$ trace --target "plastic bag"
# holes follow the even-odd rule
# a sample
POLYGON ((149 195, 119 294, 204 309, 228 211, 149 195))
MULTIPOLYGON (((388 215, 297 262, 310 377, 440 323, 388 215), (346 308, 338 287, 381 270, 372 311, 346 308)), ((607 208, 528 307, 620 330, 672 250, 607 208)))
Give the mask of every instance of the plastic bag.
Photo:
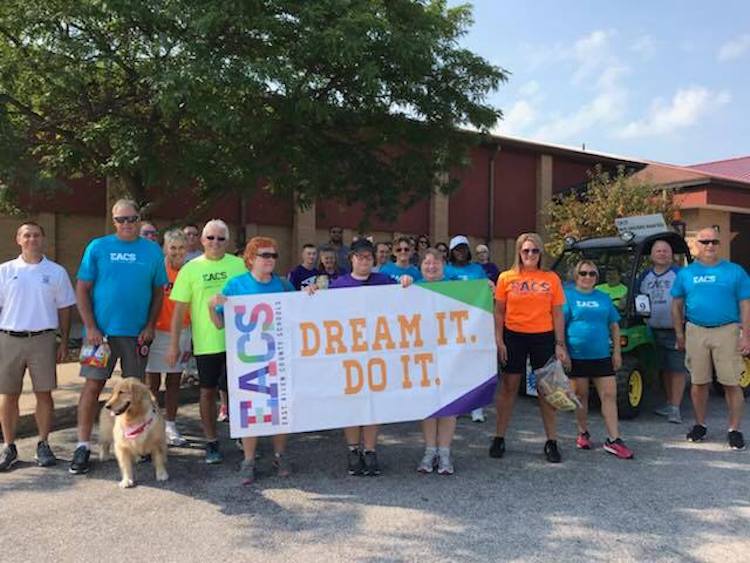
POLYGON ((100 368, 107 366, 111 353, 110 347, 105 338, 101 345, 94 345, 86 344, 82 346, 79 357, 80 364, 100 368))
POLYGON ((564 371, 562 364, 557 358, 553 356, 548 361, 545 366, 535 371, 537 382, 537 386, 546 401, 558 410, 567 411, 572 411, 582 406, 578 398, 573 390, 569 380, 564 371))

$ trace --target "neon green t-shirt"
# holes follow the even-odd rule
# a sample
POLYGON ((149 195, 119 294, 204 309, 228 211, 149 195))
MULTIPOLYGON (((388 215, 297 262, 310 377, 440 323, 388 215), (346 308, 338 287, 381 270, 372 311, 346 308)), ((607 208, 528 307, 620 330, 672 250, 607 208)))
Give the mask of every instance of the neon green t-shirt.
POLYGON ((228 280, 247 271, 243 259, 230 254, 226 254, 219 260, 210 260, 205 255, 192 259, 181 268, 174 283, 170 296, 171 300, 190 304, 190 310, 192 325, 193 350, 196 355, 219 353, 225 351, 225 339, 224 330, 217 329, 211 321, 208 310, 208 303, 210 299, 221 291, 228 280))
POLYGON ((596 290, 597 289, 607 294, 610 298, 616 307, 620 307, 622 298, 627 295, 627 287, 622 283, 612 286, 607 283, 603 283, 596 286, 596 290))

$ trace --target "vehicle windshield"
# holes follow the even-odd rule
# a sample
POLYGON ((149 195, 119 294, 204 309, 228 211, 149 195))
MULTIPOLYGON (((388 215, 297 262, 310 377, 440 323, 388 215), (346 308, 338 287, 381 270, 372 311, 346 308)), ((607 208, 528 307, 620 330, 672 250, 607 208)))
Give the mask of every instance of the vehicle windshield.
POLYGON ((634 247, 622 247, 620 248, 609 248, 575 249, 566 250, 556 265, 554 269, 563 281, 563 285, 575 284, 574 275, 574 269, 577 263, 582 260, 589 260, 595 263, 599 271, 599 277, 596 285, 604 284, 617 285, 622 283, 627 286, 633 267, 635 256, 634 247))

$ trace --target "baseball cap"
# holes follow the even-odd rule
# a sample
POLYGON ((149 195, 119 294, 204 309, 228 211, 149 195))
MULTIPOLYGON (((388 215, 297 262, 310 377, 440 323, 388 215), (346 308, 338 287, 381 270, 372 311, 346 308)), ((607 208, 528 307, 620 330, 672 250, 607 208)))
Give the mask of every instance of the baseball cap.
POLYGON ((475 250, 477 253, 484 252, 489 252, 489 250, 488 246, 483 244, 480 244, 476 246, 475 250))
POLYGON ((458 246, 462 244, 469 246, 469 241, 466 236, 462 235, 457 235, 450 239, 449 246, 449 250, 452 250, 458 246))
POLYGON ((350 248, 350 252, 355 253, 364 251, 368 251, 374 255, 375 251, 373 243, 366 238, 361 238, 352 243, 350 248))

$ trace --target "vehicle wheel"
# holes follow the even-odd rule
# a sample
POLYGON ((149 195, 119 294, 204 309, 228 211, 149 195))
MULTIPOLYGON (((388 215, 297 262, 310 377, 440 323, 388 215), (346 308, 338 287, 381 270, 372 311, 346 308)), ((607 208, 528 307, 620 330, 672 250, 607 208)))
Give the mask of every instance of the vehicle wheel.
POLYGON ((645 384, 643 372, 636 358, 627 356, 623 358, 623 364, 616 374, 617 390, 617 398, 618 414, 620 419, 632 419, 638 416, 643 399, 645 390, 645 384))
MULTIPOLYGON (((740 379, 740 386, 742 389, 745 397, 750 397, 750 357, 744 357, 744 364, 745 367, 740 379)), ((724 397, 724 390, 722 385, 713 377, 712 384, 714 392, 719 396, 724 397)))

